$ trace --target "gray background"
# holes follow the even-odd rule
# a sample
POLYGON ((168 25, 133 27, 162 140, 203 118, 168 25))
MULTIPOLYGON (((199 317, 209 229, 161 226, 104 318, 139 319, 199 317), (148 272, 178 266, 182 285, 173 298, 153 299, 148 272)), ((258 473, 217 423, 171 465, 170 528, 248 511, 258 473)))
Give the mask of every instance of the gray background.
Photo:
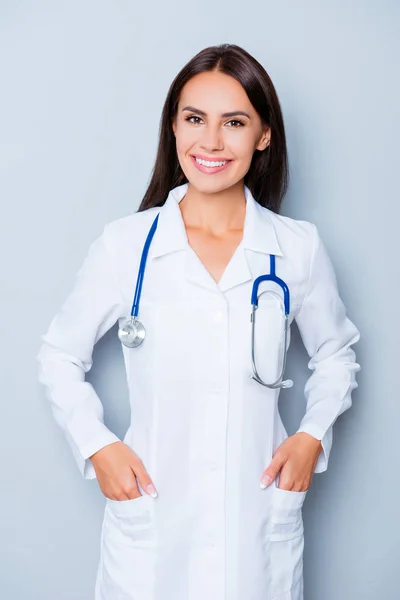
MULTIPOLYGON (((65 298, 91 241, 100 234, 105 223, 134 211, 143 196, 154 159, 161 108, 170 82, 184 63, 205 46, 225 42, 241 44, 265 66, 275 84, 284 113, 291 168, 291 183, 282 214, 316 222, 331 255, 349 316, 361 331, 362 338, 355 348, 362 367, 352 409, 340 417, 334 429, 334 444, 327 473, 315 475, 304 509, 306 532, 305 569, 306 600, 398 600, 399 528, 399 453, 396 438, 400 413, 398 398, 398 314, 399 276, 398 257, 399 23, 399 3, 387 1, 220 2, 138 3, 133 0, 1 1, 0 6, 0 169, 1 173, 0 270, 1 396, 0 597, 9 600, 88 600, 92 599, 104 498, 96 482, 82 480, 66 443, 52 418, 37 379, 36 357, 42 335, 65 298)), ((104 401, 107 425, 122 438, 128 425, 128 403, 121 353, 114 328, 96 345, 94 365, 89 378, 104 401)), ((303 386, 307 376, 307 358, 295 330, 287 375, 297 381, 294 389, 282 393, 280 407, 290 433, 294 431, 304 409, 303 386)))

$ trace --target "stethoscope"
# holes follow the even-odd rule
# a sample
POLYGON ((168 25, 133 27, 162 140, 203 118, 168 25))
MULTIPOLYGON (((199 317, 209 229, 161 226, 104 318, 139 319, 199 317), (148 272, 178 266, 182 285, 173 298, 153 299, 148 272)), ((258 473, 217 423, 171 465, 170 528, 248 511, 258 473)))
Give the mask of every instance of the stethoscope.
MULTIPOLYGON (((283 280, 276 276, 275 267, 275 255, 270 255, 270 274, 262 275, 256 278, 253 284, 251 298, 252 311, 251 316, 251 352, 253 373, 251 377, 260 384, 271 389, 292 387, 293 380, 283 380, 287 355, 287 344, 289 328, 290 298, 289 288, 283 280), (274 383, 267 383, 263 381, 258 372, 255 360, 255 330, 256 312, 261 294, 270 294, 278 303, 280 307, 284 324, 284 346, 281 373, 274 383), (259 284, 265 281, 270 281, 278 285, 283 290, 283 301, 281 296, 272 290, 265 290, 258 295, 259 284)), ((158 224, 159 212, 151 225, 144 245, 139 267, 131 314, 118 329, 118 338, 126 348, 136 348, 142 343, 146 335, 145 328, 138 318, 141 294, 148 253, 158 224)))

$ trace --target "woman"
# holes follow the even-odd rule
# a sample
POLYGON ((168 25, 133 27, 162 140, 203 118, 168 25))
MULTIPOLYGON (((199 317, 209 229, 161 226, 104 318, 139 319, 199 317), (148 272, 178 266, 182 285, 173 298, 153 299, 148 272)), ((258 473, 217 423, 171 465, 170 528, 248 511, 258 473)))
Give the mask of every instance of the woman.
POLYGON ((112 221, 91 245, 72 292, 44 337, 39 356, 40 374, 57 421, 64 430, 84 478, 96 478, 106 499, 95 600, 299 600, 303 599, 303 535, 302 506, 314 472, 326 471, 332 440, 332 426, 339 414, 350 407, 358 366, 351 346, 360 338, 339 297, 334 272, 315 225, 278 215, 288 180, 285 134, 279 102, 270 78, 259 63, 238 45, 224 45, 205 49, 190 60, 173 81, 163 109, 159 145, 151 182, 137 213, 112 221), (131 402, 131 424, 123 442, 104 425, 102 403, 84 375, 92 367, 92 347, 118 320, 131 402), (296 319, 313 372, 306 385, 307 409, 298 431, 288 438, 277 408, 280 388, 291 385, 280 376, 290 332, 285 338, 282 316, 284 289, 277 281, 261 280, 254 324, 250 320, 253 283, 258 276, 274 272, 289 288, 287 324, 296 319), (143 285, 137 317, 147 330, 143 343, 129 323, 135 286, 143 285), (137 279, 144 246, 148 252, 145 265, 137 279), (252 324, 254 328, 254 366, 252 358, 252 324))

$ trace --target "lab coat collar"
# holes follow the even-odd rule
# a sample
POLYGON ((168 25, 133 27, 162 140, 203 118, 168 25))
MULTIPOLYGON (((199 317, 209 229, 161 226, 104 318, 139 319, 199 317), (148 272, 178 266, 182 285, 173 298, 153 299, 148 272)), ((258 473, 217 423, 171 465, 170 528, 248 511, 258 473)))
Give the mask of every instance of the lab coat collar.
MULTIPOLYGON (((187 250, 189 245, 186 231, 179 206, 179 202, 184 198, 188 188, 188 182, 172 189, 160 211, 157 229, 150 251, 151 258, 159 257, 176 251, 187 250)), ((279 245, 270 212, 259 205, 252 195, 248 187, 244 186, 246 202, 246 210, 243 239, 239 247, 246 249, 267 254, 283 255, 279 245)))

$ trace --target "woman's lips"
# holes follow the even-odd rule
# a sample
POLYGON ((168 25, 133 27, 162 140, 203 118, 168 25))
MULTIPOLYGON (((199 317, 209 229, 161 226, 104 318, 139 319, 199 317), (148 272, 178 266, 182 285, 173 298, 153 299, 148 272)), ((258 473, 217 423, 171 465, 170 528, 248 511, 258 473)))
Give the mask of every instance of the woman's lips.
MULTIPOLYGON (((213 174, 221 171, 227 168, 233 161, 229 160, 223 165, 222 166, 210 167, 203 165, 197 162, 195 156, 191 155, 191 159, 197 169, 202 172, 206 174, 213 174)), ((216 160, 215 160, 214 162, 221 162, 216 160)))

